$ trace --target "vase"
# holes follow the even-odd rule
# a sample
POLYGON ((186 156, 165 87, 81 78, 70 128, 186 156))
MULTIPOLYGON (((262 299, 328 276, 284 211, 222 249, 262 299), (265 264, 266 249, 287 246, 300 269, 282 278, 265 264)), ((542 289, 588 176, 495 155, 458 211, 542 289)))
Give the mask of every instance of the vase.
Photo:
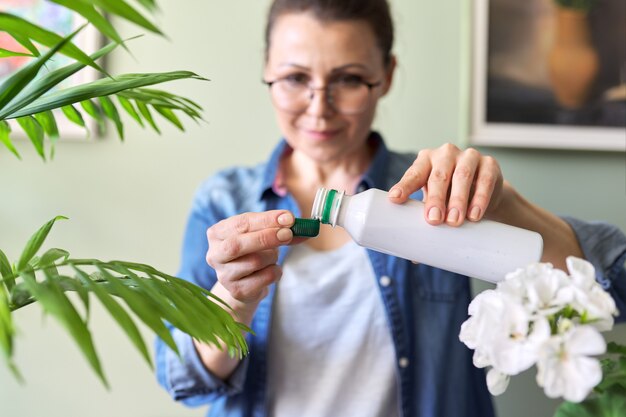
POLYGON ((549 74, 556 99, 561 106, 570 109, 576 109, 582 107, 588 98, 590 91, 599 69, 599 60, 598 55, 593 46, 587 16, 587 12, 565 8, 557 6, 555 10, 555 33, 554 42, 548 60, 549 74))

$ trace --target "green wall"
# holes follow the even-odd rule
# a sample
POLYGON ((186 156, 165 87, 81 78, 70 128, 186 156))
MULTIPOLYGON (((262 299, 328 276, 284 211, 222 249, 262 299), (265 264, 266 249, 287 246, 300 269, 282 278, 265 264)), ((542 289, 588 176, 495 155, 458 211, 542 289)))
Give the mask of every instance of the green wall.
MULTIPOLYGON (((168 272, 176 272, 181 235, 193 191, 202 179, 223 166, 255 163, 269 153, 278 136, 265 86, 261 85, 263 17, 269 0, 187 1, 162 0, 159 21, 170 41, 148 35, 129 44, 134 56, 119 51, 107 61, 108 68, 114 73, 189 69, 209 78, 210 82, 179 81, 169 88, 204 105, 206 122, 198 126, 189 121, 184 135, 162 122, 162 137, 127 123, 127 140, 122 145, 111 133, 97 140, 66 140, 59 144, 55 161, 43 164, 24 140, 17 143, 25 161, 18 162, 4 150, 0 150, 0 247, 13 259, 17 259, 23 244, 37 227, 58 213, 72 218, 56 225, 48 244, 68 249, 74 256, 132 260, 149 263, 168 272)), ((36 304, 15 314, 20 329, 16 359, 27 381, 20 387, 0 365, 0 407, 3 416, 14 417, 101 417, 133 417, 202 416, 202 410, 188 410, 171 402, 125 337, 96 305, 91 326, 113 390, 107 392, 98 382, 66 335, 52 319, 43 318, 36 304)), ((467 133, 469 62, 469 2, 457 1, 392 0, 397 26, 399 66, 393 90, 380 106, 377 124, 393 149, 416 150, 449 141, 463 144, 467 133)), ((626 229, 626 166, 624 153, 605 153, 501 149, 481 149, 497 157, 507 177, 526 197, 553 211, 589 219, 604 219, 626 229)), ((495 400, 501 417, 549 416, 554 406, 534 385, 534 372, 515 379, 507 393, 495 400)), ((126 37, 142 33, 139 29, 120 24, 126 37)), ((622 325, 610 337, 626 340, 626 329, 622 325)))

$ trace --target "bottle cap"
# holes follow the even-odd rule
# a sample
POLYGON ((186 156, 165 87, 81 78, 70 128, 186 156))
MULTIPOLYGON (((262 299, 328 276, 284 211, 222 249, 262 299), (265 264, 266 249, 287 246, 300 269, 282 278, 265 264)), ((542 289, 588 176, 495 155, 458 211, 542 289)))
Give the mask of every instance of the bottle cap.
POLYGON ((296 218, 294 223, 291 229, 293 233, 294 237, 314 237, 319 234, 320 224, 319 220, 314 219, 296 218))

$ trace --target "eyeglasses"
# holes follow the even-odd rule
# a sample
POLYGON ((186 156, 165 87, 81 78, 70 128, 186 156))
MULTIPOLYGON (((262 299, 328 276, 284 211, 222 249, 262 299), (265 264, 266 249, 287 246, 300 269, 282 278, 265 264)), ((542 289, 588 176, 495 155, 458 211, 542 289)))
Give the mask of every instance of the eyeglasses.
POLYGON ((290 113, 301 113, 310 105, 316 91, 324 91, 326 103, 339 113, 349 115, 363 112, 369 103, 370 93, 372 89, 382 84, 382 81, 370 83, 355 75, 346 74, 331 80, 323 87, 313 87, 308 76, 301 74, 296 74, 270 81, 262 81, 269 87, 274 104, 280 109, 290 113))

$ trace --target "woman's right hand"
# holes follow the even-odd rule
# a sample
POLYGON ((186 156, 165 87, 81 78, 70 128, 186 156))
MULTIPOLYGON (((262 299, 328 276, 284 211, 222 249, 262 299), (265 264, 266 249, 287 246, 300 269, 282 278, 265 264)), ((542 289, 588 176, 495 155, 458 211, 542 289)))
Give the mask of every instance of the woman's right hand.
POLYGON ((229 294, 233 299, 245 305, 257 305, 269 292, 268 286, 278 280, 282 274, 282 268, 277 265, 278 257, 278 247, 290 243, 293 237, 293 233, 290 229, 294 222, 294 217, 291 212, 284 210, 275 210, 258 213, 246 213, 227 218, 215 224, 207 230, 207 235, 209 247, 206 257, 207 262, 216 272, 219 283, 229 294))

